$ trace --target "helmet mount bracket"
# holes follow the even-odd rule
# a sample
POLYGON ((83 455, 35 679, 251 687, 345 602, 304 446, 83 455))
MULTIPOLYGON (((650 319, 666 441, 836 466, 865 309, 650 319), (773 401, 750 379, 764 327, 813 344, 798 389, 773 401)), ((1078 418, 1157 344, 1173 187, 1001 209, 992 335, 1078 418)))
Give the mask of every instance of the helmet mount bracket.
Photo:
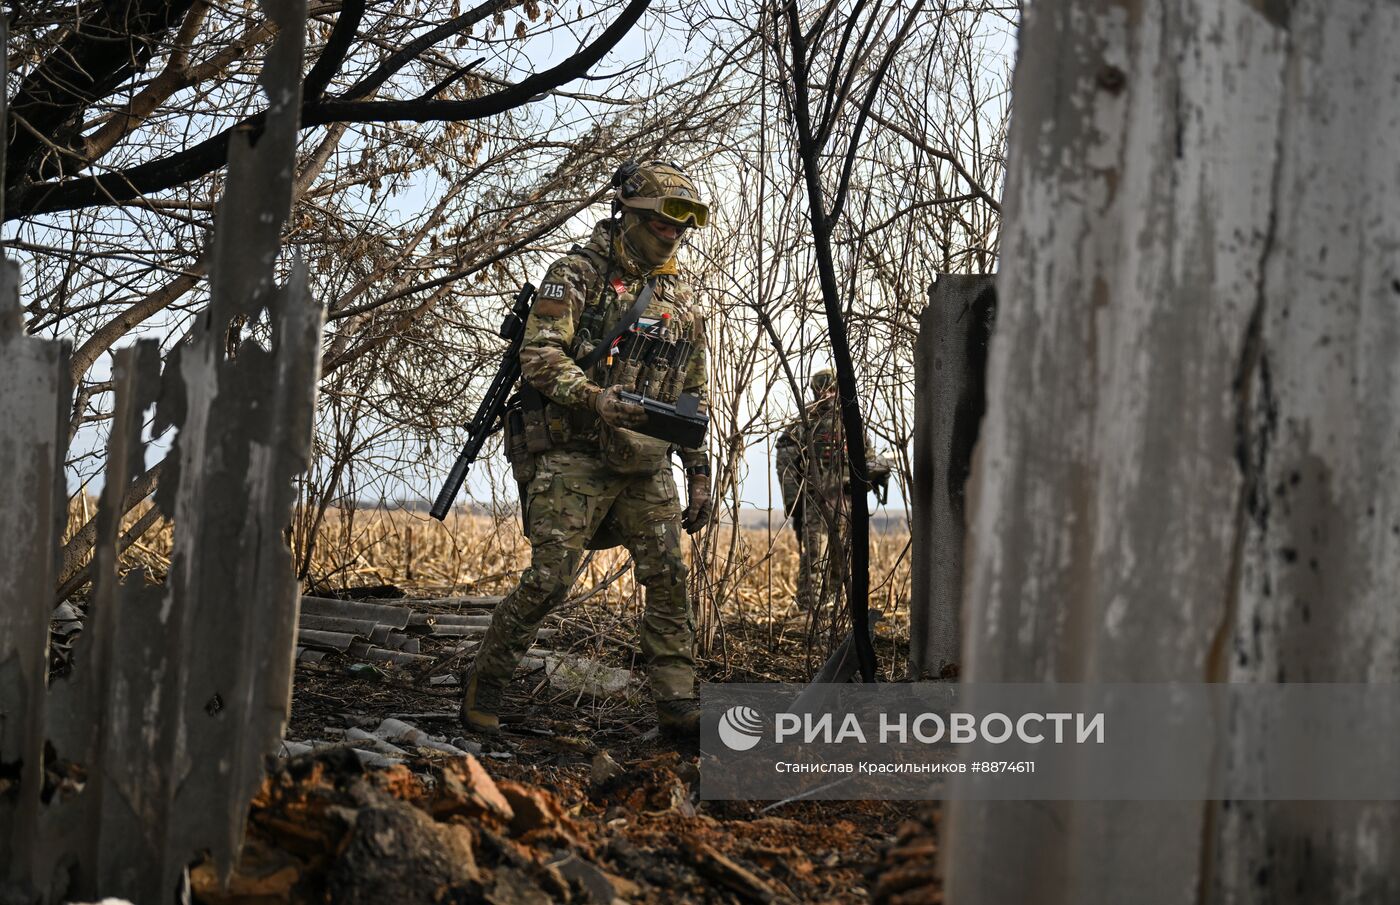
POLYGON ((691 177, 674 162, 658 159, 643 161, 631 157, 617 166, 609 181, 613 191, 610 208, 613 220, 621 219, 630 210, 644 219, 666 222, 684 228, 690 226, 705 227, 709 216, 708 206, 699 200, 698 191, 691 177))

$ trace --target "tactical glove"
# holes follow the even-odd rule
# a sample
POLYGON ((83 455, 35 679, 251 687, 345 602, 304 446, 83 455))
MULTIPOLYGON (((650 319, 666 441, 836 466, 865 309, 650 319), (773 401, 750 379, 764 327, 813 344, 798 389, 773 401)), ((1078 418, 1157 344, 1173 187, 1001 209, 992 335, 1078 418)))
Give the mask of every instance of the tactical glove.
POLYGON ((698 471, 687 475, 687 505, 681 516, 681 526, 687 533, 694 534, 711 521, 713 511, 711 499, 710 478, 708 473, 698 471))
POLYGON ((645 425, 647 418, 645 410, 641 405, 622 399, 620 386, 611 386, 595 395, 592 401, 595 409, 601 419, 612 427, 622 429, 635 429, 645 425))

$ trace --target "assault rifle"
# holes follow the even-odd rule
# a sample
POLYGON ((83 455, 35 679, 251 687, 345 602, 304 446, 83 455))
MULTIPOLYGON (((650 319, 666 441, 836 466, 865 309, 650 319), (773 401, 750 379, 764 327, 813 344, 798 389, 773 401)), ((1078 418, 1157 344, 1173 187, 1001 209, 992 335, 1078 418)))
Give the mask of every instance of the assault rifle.
POLYGON ((430 511, 431 516, 442 521, 451 508, 471 466, 488 437, 500 428, 502 415, 509 395, 520 374, 519 354, 523 341, 524 324, 530 312, 535 289, 531 283, 526 281, 515 298, 510 312, 505 316, 499 331, 501 338, 508 340, 509 345, 496 374, 468 428, 467 439, 430 511))

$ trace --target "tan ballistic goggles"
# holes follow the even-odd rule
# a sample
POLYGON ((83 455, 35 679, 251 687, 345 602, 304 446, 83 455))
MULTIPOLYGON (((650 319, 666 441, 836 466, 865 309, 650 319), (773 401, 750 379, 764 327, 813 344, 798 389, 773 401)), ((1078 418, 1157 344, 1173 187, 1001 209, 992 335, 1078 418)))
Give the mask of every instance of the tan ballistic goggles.
POLYGON ((664 196, 660 197, 622 198, 621 203, 633 209, 654 211, 663 218, 681 226, 690 225, 703 228, 708 225, 708 206, 693 199, 676 196, 664 196))

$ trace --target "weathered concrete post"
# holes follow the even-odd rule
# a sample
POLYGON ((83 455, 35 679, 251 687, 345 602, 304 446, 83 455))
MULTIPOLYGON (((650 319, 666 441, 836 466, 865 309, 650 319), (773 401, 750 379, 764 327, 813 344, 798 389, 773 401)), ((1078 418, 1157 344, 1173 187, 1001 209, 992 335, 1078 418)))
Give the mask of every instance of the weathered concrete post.
MULTIPOLYGON (((1029 5, 1021 36, 998 291, 1016 302, 1000 311, 989 367, 988 407, 969 495, 964 678, 974 681, 1396 681, 1400 676, 1400 328, 1400 94, 1400 6, 1386 0, 1299 0, 1293 3, 1068 0, 1029 5)), ((950 905, 1021 903, 1367 903, 1400 900, 1400 807, 1393 803, 1274 805, 1141 802, 954 802, 949 808, 943 854, 950 905)), ((1227 749, 1223 770, 1243 763, 1227 749)))
POLYGON ((283 532, 291 521, 295 477, 308 466, 319 371, 322 310, 309 297, 305 267, 294 265, 285 282, 277 280, 280 236, 291 206, 306 20, 305 0, 264 0, 262 7, 278 27, 260 79, 268 100, 264 127, 232 136, 226 189, 216 215, 209 307, 161 370, 157 344, 148 339, 116 352, 113 373, 114 402, 85 630, 74 648, 74 670, 47 688, 47 639, 64 508, 62 462, 70 395, 65 347, 23 336, 13 264, 0 269, 0 611, 0 900, 43 903, 117 896, 152 905, 173 901, 183 870, 203 853, 225 871, 238 854, 250 799, 263 778, 264 758, 276 750, 289 711, 299 593, 283 532), (142 432, 154 405, 156 431, 178 427, 154 503, 176 528, 170 572, 163 584, 149 584, 139 572, 119 579, 116 559, 125 499, 144 468, 142 432), (82 779, 42 799, 45 768, 82 779), (236 323, 258 323, 269 343, 236 340, 236 323))
POLYGON ((4 897, 5 880, 28 883, 37 845, 32 830, 40 811, 40 788, 43 784, 44 717, 47 686, 49 622, 56 567, 55 549, 65 518, 63 468, 66 445, 66 410, 69 404, 67 344, 23 335, 18 295, 19 269, 15 262, 0 257, 0 406, 0 561, 0 767, 19 773, 2 778, 19 786, 0 793, 0 866, 0 898, 4 897))
POLYGON ((912 500, 912 590, 910 620, 910 676, 922 678, 956 678, 960 661, 964 534, 965 486, 985 404, 985 376, 987 349, 997 310, 993 275, 940 275, 929 291, 929 303, 920 317, 920 331, 915 350, 915 419, 912 500))
MULTIPOLYGON (((17 263, 0 254, 0 766, 8 775, 0 776, 11 787, 0 793, 0 875, 0 900, 8 894, 7 880, 21 887, 31 881, 37 842, 32 831, 40 810, 51 590, 55 579, 55 547, 65 520, 63 468, 66 446, 65 411, 69 403, 68 344, 28 336, 24 334, 19 294, 20 271, 17 263)), ((0 73, 7 58, 7 23, 0 19, 0 73)), ((0 124, 7 122, 6 95, 0 91, 0 124)), ((0 140, 0 187, 4 184, 4 142, 0 140)), ((3 192, 0 188, 0 210, 3 214, 3 192)))

